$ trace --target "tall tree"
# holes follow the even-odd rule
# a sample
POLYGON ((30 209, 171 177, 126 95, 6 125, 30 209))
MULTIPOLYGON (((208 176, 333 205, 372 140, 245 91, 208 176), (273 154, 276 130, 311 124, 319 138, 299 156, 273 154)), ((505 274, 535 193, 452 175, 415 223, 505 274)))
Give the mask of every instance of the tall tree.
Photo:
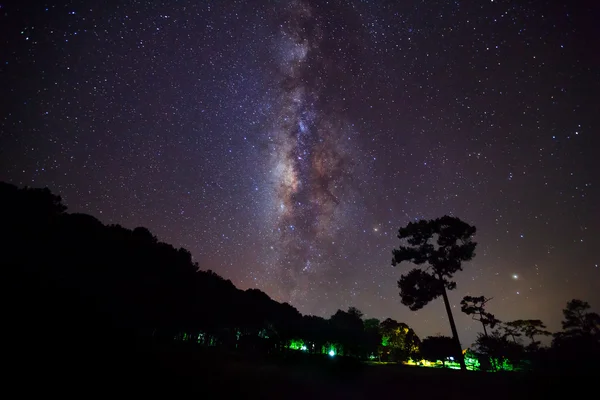
POLYGON ((427 265, 425 269, 414 268, 406 274, 402 275, 398 283, 402 303, 414 311, 422 308, 434 299, 442 295, 455 344, 455 352, 462 369, 466 369, 459 338, 446 291, 456 289, 456 284, 452 279, 455 273, 462 270, 462 263, 473 259, 476 245, 472 238, 477 229, 456 217, 445 216, 432 220, 422 220, 410 223, 405 227, 399 229, 398 237, 401 241, 399 248, 393 250, 392 266, 395 266, 405 261, 421 266, 427 265))
POLYGON ((465 296, 461 302, 461 311, 466 314, 472 316, 473 319, 482 323, 485 336, 488 336, 487 327, 489 326, 492 330, 500 321, 492 314, 485 311, 485 304, 492 299, 481 296, 477 297, 469 296, 465 296))

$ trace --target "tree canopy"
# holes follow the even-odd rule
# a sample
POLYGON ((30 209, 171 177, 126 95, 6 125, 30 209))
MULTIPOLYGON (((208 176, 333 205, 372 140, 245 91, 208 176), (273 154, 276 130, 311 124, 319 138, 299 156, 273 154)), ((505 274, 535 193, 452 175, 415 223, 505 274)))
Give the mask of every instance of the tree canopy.
POLYGON ((505 323, 507 328, 510 331, 511 328, 516 330, 518 332, 518 336, 525 336, 531 340, 530 346, 538 346, 539 342, 534 338, 537 336, 549 336, 551 333, 547 329, 544 323, 540 320, 527 319, 529 320, 518 320, 505 323))

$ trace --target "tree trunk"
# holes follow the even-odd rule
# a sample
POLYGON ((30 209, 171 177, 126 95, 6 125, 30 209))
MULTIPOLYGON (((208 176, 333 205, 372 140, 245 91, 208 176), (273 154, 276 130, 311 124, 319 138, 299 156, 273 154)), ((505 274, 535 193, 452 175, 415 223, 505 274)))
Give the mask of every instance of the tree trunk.
POLYGON ((460 364, 461 370, 466 370, 466 366, 464 360, 463 354, 462 353, 462 349, 458 335, 454 319, 452 313, 446 290, 445 286, 442 281, 443 288, 442 293, 444 301, 450 324, 453 337, 456 343, 456 348, 458 352, 457 354, 458 360, 460 364))
MULTIPOLYGON (((496 362, 496 360, 492 357, 490 355, 490 358, 491 364, 495 372, 496 370, 497 372, 498 368, 496 362)), ((486 323, 485 325, 482 321, 482 324, 485 336, 488 337, 487 329, 486 328, 486 323)))

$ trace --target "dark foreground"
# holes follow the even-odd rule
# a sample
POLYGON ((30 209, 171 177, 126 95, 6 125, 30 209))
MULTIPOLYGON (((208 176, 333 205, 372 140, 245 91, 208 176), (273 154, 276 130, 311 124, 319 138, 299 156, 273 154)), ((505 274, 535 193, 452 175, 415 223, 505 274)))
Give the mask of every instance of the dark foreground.
POLYGON ((541 399, 580 396, 596 398, 594 372, 544 374, 467 372, 392 365, 366 365, 351 359, 311 356, 296 352, 283 356, 264 357, 218 353, 187 345, 138 345, 124 347, 100 345, 93 349, 83 347, 76 349, 55 348, 50 350, 23 353, 13 362, 12 371, 15 375, 11 383, 18 388, 19 397, 36 395, 86 398, 112 396, 177 398, 181 397, 210 398, 311 399, 321 398, 336 399, 390 398, 477 399, 541 399))

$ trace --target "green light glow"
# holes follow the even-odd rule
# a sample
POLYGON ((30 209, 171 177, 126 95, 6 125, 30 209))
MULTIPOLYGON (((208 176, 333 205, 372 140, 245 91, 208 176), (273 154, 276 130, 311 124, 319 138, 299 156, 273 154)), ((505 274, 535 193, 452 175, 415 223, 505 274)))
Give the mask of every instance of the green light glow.
POLYGON ((303 340, 291 340, 289 345, 288 348, 294 350, 299 350, 306 351, 307 348, 306 347, 303 340))
POLYGON ((383 336, 382 339, 381 345, 385 347, 387 347, 389 344, 390 336, 383 336))
MULTIPOLYGON (((494 358, 490 363, 489 372, 500 371, 518 371, 527 370, 530 362, 526 360, 519 363, 521 364, 513 364, 508 360, 504 359, 502 360, 494 358), (492 369, 491 367, 495 365, 492 369)), ((425 360, 416 360, 410 359, 402 364, 415 366, 439 368, 460 369, 460 366, 458 362, 449 360, 444 362, 440 361, 432 362, 425 360)), ((477 355, 467 350, 464 354, 465 363, 468 371, 479 371, 487 368, 482 366, 477 355)))
POLYGON ((330 355, 333 351, 333 355, 344 355, 344 351, 342 346, 338 343, 326 343, 328 344, 322 346, 321 349, 321 354, 330 355))
POLYGON ((481 369, 481 367, 478 359, 474 354, 469 351, 466 351, 464 355, 464 359, 467 370, 471 370, 476 371, 481 369))

